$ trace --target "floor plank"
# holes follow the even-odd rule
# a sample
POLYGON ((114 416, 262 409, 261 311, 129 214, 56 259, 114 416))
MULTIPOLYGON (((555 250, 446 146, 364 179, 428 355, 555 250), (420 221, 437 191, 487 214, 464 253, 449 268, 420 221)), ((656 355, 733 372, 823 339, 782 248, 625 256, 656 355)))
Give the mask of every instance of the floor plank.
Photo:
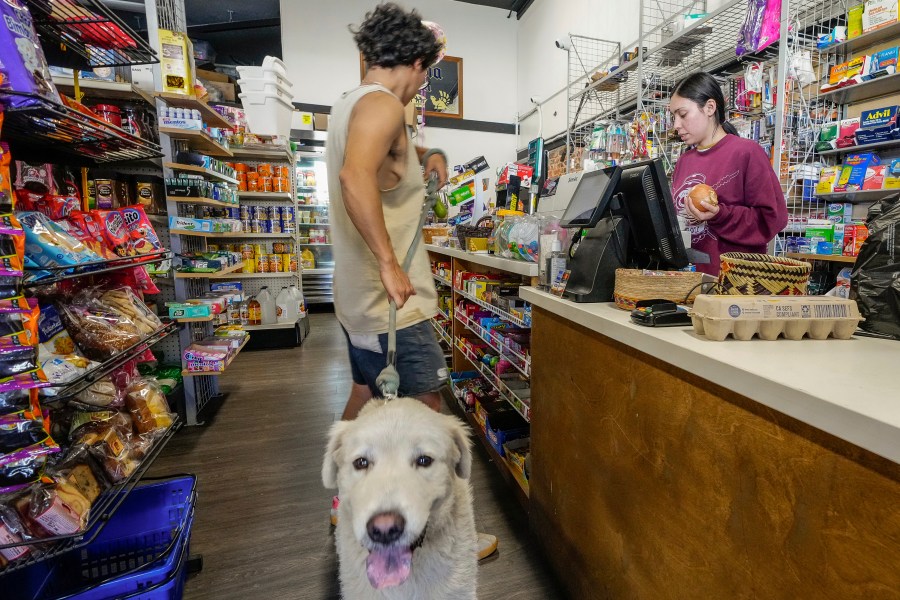
MULTIPOLYGON (((199 491, 191 550, 204 556, 204 571, 189 579, 185 593, 186 600, 277 598, 281 600, 338 599, 337 563, 328 516, 331 494, 321 485, 320 470, 328 426, 339 417, 351 386, 344 338, 332 313, 311 314, 311 332, 301 348, 244 353, 235 360, 227 375, 222 376, 221 389, 229 395, 212 420, 205 426, 183 429, 169 444, 151 470, 151 476, 188 472, 197 474, 199 491)), ((564 597, 527 530, 527 518, 481 447, 476 443, 472 479, 476 502, 476 520, 479 530, 499 535, 500 552, 479 566, 479 597, 483 600, 552 600, 564 597)))

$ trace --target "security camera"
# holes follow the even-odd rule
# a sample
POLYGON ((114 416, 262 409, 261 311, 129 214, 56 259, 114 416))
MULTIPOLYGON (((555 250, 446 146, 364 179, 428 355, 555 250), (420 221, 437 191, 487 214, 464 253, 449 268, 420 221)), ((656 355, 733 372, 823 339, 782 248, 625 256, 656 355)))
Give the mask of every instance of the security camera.
POLYGON ((570 48, 570 39, 567 37, 559 37, 555 42, 556 47, 568 51, 570 48))
POLYGON ((532 96, 531 95, 530 100, 531 103, 536 105, 541 103, 543 99, 539 96, 532 96))

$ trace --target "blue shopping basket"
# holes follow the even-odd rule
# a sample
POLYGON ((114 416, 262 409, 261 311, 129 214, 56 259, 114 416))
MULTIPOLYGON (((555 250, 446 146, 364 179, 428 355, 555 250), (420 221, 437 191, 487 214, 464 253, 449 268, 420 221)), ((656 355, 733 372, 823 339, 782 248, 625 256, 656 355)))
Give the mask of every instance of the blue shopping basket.
POLYGON ((196 493, 196 477, 182 476, 139 485, 130 493, 94 541, 85 547, 12 573, 0 579, 0 587, 15 600, 118 600, 124 598, 146 600, 180 599, 183 592, 196 493))

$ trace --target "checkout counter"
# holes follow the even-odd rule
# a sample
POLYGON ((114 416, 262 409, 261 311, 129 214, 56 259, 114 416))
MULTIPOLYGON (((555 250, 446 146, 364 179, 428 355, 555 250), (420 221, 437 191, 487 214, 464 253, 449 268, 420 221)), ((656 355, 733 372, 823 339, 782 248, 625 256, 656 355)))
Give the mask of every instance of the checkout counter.
POLYGON ((533 305, 532 360, 530 520, 537 537, 573 598, 874 598, 900 595, 900 387, 895 376, 900 364, 900 343, 861 337, 849 340, 714 342, 694 334, 692 328, 650 328, 632 324, 628 313, 609 303, 580 304, 531 288, 521 288, 520 296, 533 305))

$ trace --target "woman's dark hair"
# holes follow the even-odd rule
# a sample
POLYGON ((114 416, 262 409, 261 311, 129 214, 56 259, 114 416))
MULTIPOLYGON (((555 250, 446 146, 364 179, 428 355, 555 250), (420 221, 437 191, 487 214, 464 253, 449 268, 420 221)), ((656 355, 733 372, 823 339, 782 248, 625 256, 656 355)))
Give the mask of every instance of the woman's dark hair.
POLYGON ((737 130, 725 118, 725 100, 720 85, 713 76, 706 72, 695 72, 679 82, 672 93, 694 102, 702 109, 711 98, 716 103, 716 120, 726 133, 737 135, 737 130))
POLYGON ((425 68, 433 65, 441 50, 441 46, 430 29, 422 23, 421 15, 415 10, 406 11, 392 1, 378 5, 373 11, 366 14, 364 22, 355 30, 351 27, 354 39, 368 67, 374 66, 388 68, 399 66, 411 66, 419 59, 425 68))

